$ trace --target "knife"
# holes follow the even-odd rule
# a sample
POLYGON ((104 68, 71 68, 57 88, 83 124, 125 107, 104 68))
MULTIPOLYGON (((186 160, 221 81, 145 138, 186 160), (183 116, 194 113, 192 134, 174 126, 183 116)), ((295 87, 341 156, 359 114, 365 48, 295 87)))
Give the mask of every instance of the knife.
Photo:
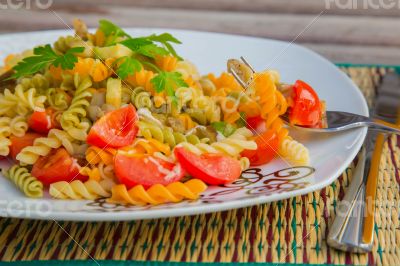
MULTIPOLYGON (((328 244, 338 249, 355 252, 366 252, 372 250, 373 239, 375 200, 381 154, 386 137, 383 133, 378 133, 371 129, 369 130, 359 157, 359 161, 353 175, 352 181, 343 200, 339 203, 334 222, 332 223, 328 237, 328 244)), ((397 120, 400 103, 400 78, 395 73, 388 73, 384 78, 377 98, 370 115, 374 118, 382 119, 389 122, 394 122, 397 120)))

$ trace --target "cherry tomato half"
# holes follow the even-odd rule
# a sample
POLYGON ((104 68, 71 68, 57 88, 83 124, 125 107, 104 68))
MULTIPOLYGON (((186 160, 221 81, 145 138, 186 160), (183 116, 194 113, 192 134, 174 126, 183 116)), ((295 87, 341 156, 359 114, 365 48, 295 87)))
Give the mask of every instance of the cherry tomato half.
POLYGON ((110 147, 117 148, 129 145, 133 142, 135 138, 138 131, 138 127, 136 126, 137 116, 135 108, 131 105, 127 106, 108 113, 104 116, 99 119, 91 128, 87 138, 87 143, 91 145, 97 146, 101 148, 110 147))
POLYGON ((156 184, 167 185, 173 182, 179 181, 184 176, 184 172, 180 164, 173 163, 148 155, 128 155, 120 150, 116 155, 114 161, 114 170, 116 175, 121 183, 126 185, 128 189, 136 185, 142 185, 146 188, 156 184))
POLYGON ((201 180, 208 184, 215 185, 219 185, 229 183, 239 178, 241 174, 241 167, 239 161, 231 157, 220 154, 203 154, 199 156, 189 151, 182 147, 176 147, 174 151, 176 156, 178 160, 181 164, 184 170, 192 176, 201 180))
POLYGON ((318 96, 316 92, 312 88, 312 87, 303 81, 297 80, 293 87, 292 100, 292 104, 291 108, 289 112, 289 118, 291 123, 299 125, 306 126, 315 127, 320 123, 322 114, 321 113, 321 104, 318 96))
POLYGON ((55 119, 54 114, 55 110, 50 108, 48 108, 43 112, 36 111, 32 113, 33 114, 29 117, 28 122, 29 128, 36 132, 44 134, 48 133, 50 129, 55 128, 59 128, 60 126, 56 120, 55 119))
POLYGON ((55 182, 62 181, 70 182, 76 180, 86 181, 89 177, 84 176, 79 173, 79 169, 80 167, 74 158, 63 148, 59 148, 51 151, 47 156, 41 157, 37 160, 32 169, 31 174, 35 177, 45 185, 48 185, 55 182))
POLYGON ((240 155, 249 159, 252 166, 256 166, 268 163, 270 161, 276 156, 279 146, 279 141, 278 136, 273 130, 269 130, 254 138, 257 145, 257 150, 244 150, 240 155))

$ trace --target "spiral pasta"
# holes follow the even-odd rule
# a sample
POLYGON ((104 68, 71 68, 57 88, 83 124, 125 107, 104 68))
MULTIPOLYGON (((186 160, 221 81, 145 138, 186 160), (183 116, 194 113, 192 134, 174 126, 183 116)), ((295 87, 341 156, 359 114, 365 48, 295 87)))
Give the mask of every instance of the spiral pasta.
POLYGON ((84 52, 80 53, 80 55, 87 58, 90 57, 94 57, 94 55, 93 44, 89 41, 86 42, 79 37, 77 36, 69 36, 63 37, 62 35, 54 44, 54 48, 57 52, 61 53, 65 53, 66 52, 70 49, 74 47, 83 47, 85 48, 84 52))
POLYGON ((200 76, 196 66, 191 62, 187 60, 183 60, 176 63, 175 71, 180 73, 185 81, 186 80, 189 78, 191 78, 194 80, 199 80, 200 78, 200 76))
POLYGON ((100 60, 99 59, 87 58, 83 58, 79 57, 77 62, 74 67, 70 72, 70 73, 74 74, 78 74, 82 76, 82 77, 89 76, 91 77, 94 82, 100 82, 104 80, 109 77, 112 73, 111 69, 100 60))
POLYGON ((249 150, 253 150, 257 149, 257 144, 253 141, 247 139, 252 136, 251 131, 246 128, 239 128, 230 136, 219 141, 209 144, 202 143, 194 144, 183 142, 179 145, 198 155, 205 153, 220 153, 228 155, 232 157, 238 157, 241 152, 246 149, 249 150))
POLYGON ((115 203, 137 205, 153 204, 154 205, 169 202, 179 202, 185 199, 196 200, 202 192, 206 190, 207 186, 204 182, 198 179, 192 179, 184 183, 180 182, 175 182, 165 186, 158 184, 151 187, 146 190, 142 185, 138 185, 128 190, 124 184, 115 185, 112 189, 112 196, 107 200, 110 202, 115 203))
POLYGON ((167 143, 171 148, 175 147, 178 143, 187 142, 193 144, 197 144, 203 141, 197 136, 193 134, 188 134, 186 135, 178 132, 174 132, 171 128, 167 127, 160 127, 157 125, 148 122, 140 121, 138 122, 139 130, 139 135, 147 139, 155 139, 163 143, 167 143))
POLYGON ((24 136, 26 131, 28 130, 28 125, 27 120, 25 116, 17 115, 10 120, 10 122, 9 126, 11 134, 15 136, 20 137, 24 136))
POLYGON ((73 139, 68 133, 62 130, 56 129, 51 129, 49 132, 47 137, 43 137, 35 139, 33 146, 28 146, 22 149, 20 153, 16 157, 21 163, 28 164, 34 164, 40 156, 45 156, 53 149, 60 148, 58 147, 64 146, 66 150, 67 150, 69 154, 74 154, 74 149, 72 143, 73 139))
POLYGON ((267 71, 260 74, 257 74, 254 80, 254 87, 255 93, 258 97, 258 101, 261 107, 261 116, 265 119, 266 123, 266 127, 274 130, 278 135, 280 142, 288 135, 288 130, 284 126, 283 121, 278 117, 285 113, 287 108, 287 104, 286 100, 282 94, 277 90, 276 85, 277 81, 278 82, 276 73, 272 71, 267 71))
POLYGON ((88 89, 91 87, 92 83, 90 79, 88 78, 81 79, 79 76, 75 75, 75 79, 74 81, 76 89, 75 93, 70 105, 66 111, 62 114, 61 119, 61 125, 64 130, 73 138, 81 141, 85 141, 87 136, 87 132, 90 126, 89 120, 86 117, 86 109, 90 104, 86 98, 92 96, 88 89))
POLYGON ((11 130, 10 126, 11 118, 7 117, 0 117, 0 155, 3 156, 7 156, 9 153, 10 152, 9 147, 11 144, 11 142, 8 137, 11 135, 11 130))
POLYGON ((54 88, 50 88, 46 90, 47 101, 52 108, 56 110, 63 111, 67 109, 71 100, 71 97, 61 89, 54 88))
POLYGON ((132 105, 133 103, 136 108, 148 108, 150 109, 153 105, 151 97, 151 94, 146 90, 143 87, 139 86, 132 90, 131 95, 131 99, 132 105))
POLYGON ((170 72, 175 70, 177 66, 178 60, 176 57, 168 55, 169 56, 158 56, 155 58, 155 62, 157 66, 161 69, 165 71, 169 71, 170 72))
POLYGON ((111 180, 104 180, 99 182, 94 180, 89 180, 85 182, 79 180, 75 180, 69 183, 65 181, 56 182, 51 184, 49 188, 49 193, 53 198, 62 199, 86 199, 91 200, 103 197, 109 197, 111 189, 114 185, 114 182, 111 180))
POLYGON ((98 147, 94 146, 91 146, 87 149, 86 154, 86 160, 87 160, 89 164, 96 164, 103 163, 107 165, 113 164, 113 160, 115 155, 117 151, 116 150, 112 148, 108 148, 102 149, 98 147))
POLYGON ((150 92, 154 92, 153 85, 150 80, 154 77, 154 73, 151 71, 143 69, 139 70, 141 71, 137 71, 132 75, 128 76, 127 81, 129 84, 135 87, 142 87, 148 91, 150 92))
POLYGON ((34 198, 39 198, 43 196, 43 184, 30 174, 27 168, 19 166, 20 165, 15 165, 10 168, 10 169, 3 173, 6 177, 14 183, 27 197, 34 198))
POLYGON ((16 114, 22 115, 26 115, 32 111, 44 111, 44 103, 46 100, 46 96, 42 95, 36 96, 36 88, 31 88, 25 91, 22 85, 18 84, 15 88, 14 93, 7 89, 4 90, 4 93, 0 94, 0 115, 14 116, 16 114))
POLYGON ((290 137, 285 137, 287 138, 284 138, 280 145, 279 149, 279 153, 283 158, 287 160, 291 163, 295 165, 308 165, 310 160, 309 156, 309 152, 307 148, 302 144, 294 140, 290 137))
POLYGON ((36 74, 32 77, 26 77, 19 80, 18 79, 18 83, 22 86, 24 91, 28 90, 32 88, 36 89, 36 91, 40 93, 44 93, 49 87, 50 86, 50 82, 49 77, 39 73, 37 74, 36 74))
POLYGON ((136 139, 132 145, 122 149, 124 151, 128 153, 137 154, 148 154, 152 155, 157 152, 161 152, 167 156, 171 154, 171 150, 169 146, 155 139, 149 138, 151 139, 136 139))

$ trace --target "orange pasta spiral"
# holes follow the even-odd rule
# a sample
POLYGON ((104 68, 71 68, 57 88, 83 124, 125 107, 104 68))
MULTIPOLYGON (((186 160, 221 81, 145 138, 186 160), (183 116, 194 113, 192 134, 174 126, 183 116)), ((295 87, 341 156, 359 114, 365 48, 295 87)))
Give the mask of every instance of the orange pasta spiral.
POLYGON ((171 72, 171 71, 175 70, 178 60, 176 57, 168 55, 169 56, 158 56, 155 58, 155 62, 157 66, 161 69, 165 71, 171 72))
POLYGON ((91 164, 96 164, 103 163, 107 165, 109 165, 113 163, 114 155, 115 155, 117 151, 116 150, 112 148, 108 148, 102 149, 98 147, 94 146, 91 146, 87 149, 86 154, 86 160, 91 164))
POLYGON ((98 59, 88 58, 78 58, 78 61, 70 72, 73 74, 77 73, 84 76, 87 75, 91 76, 94 82, 99 82, 104 80, 112 74, 112 71, 104 64, 98 59))
POLYGON ((127 81, 129 84, 135 87, 136 87, 140 86, 144 88, 148 91, 153 93, 154 92, 152 82, 151 84, 151 79, 153 78, 155 74, 151 71, 143 69, 140 69, 142 70, 136 72, 132 75, 128 76, 127 81))
POLYGON ((242 89, 242 87, 240 85, 231 74, 224 72, 218 77, 217 77, 213 74, 208 74, 208 77, 214 84, 218 89, 224 89, 228 91, 226 92, 235 91, 241 91, 242 89))
POLYGON ((258 101, 261 108, 261 115, 265 120, 267 128, 272 129, 277 132, 280 142, 288 135, 288 130, 284 126, 283 121, 278 117, 285 113, 287 108, 287 104, 286 100, 282 94, 277 90, 276 85, 276 74, 267 71, 262 73, 256 74, 255 79, 253 84, 255 93, 258 98, 258 101))
POLYGON ((180 182, 175 182, 165 186, 158 184, 152 186, 146 190, 142 185, 138 185, 128 190, 125 185, 120 184, 113 187, 111 192, 112 196, 108 200, 109 202, 126 204, 139 205, 151 204, 155 205, 168 202, 179 202, 185 199, 196 200, 202 192, 206 190, 207 186, 204 182, 198 179, 192 179, 184 183, 180 182))
POLYGON ((166 144, 159 141, 155 139, 149 138, 151 139, 141 139, 139 138, 135 140, 135 141, 131 146, 120 149, 123 151, 126 151, 127 153, 138 154, 151 154, 151 155, 157 152, 161 152, 168 156, 169 155, 171 154, 171 150, 169 146, 166 144))

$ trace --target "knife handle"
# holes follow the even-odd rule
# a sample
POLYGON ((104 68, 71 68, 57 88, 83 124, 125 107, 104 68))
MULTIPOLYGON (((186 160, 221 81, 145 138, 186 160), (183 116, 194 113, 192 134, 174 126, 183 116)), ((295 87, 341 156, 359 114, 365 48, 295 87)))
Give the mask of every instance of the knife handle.
POLYGON ((379 119, 372 119, 370 123, 369 122, 369 127, 373 129, 386 131, 387 133, 400 134, 400 126, 397 124, 390 123, 379 119))
POLYGON ((365 217, 364 220, 363 233, 362 238, 364 243, 372 243, 374 224, 375 203, 377 186, 379 172, 379 168, 383 147, 385 140, 385 136, 383 133, 379 133, 377 136, 371 160, 370 170, 368 174, 366 186, 365 197, 365 204, 364 213, 365 217))

